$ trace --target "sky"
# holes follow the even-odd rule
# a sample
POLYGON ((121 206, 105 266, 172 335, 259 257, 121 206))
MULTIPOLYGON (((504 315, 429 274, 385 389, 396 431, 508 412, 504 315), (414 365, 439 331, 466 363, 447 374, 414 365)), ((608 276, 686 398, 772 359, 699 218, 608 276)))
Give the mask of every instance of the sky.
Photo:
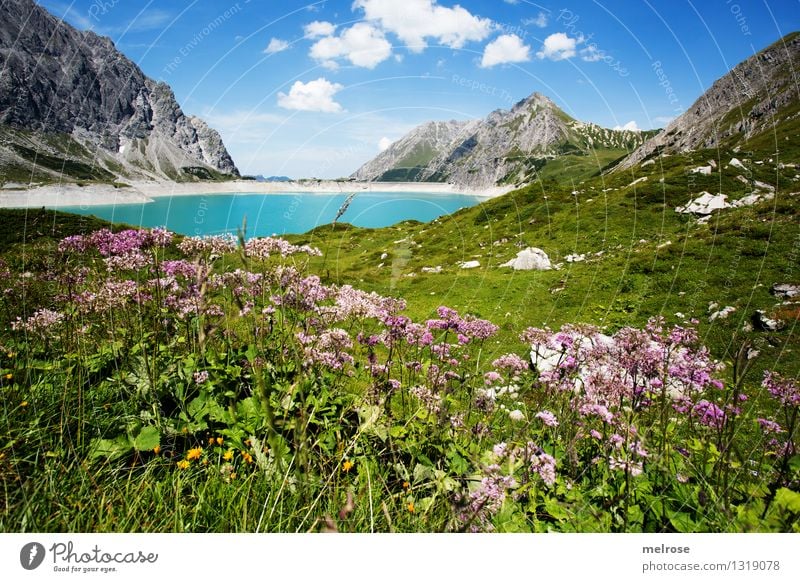
POLYGON ((148 76, 170 84, 184 112, 200 116, 219 131, 241 173, 329 178, 347 176, 418 124, 428 121, 482 118, 495 109, 507 109, 534 92, 543 93, 574 118, 608 127, 648 129, 662 127, 689 107, 716 80, 741 61, 800 27, 800 0, 592 0, 551 2, 519 0, 327 0, 312 2, 284 0, 39 0, 39 4, 79 29, 90 29, 109 38, 148 76))

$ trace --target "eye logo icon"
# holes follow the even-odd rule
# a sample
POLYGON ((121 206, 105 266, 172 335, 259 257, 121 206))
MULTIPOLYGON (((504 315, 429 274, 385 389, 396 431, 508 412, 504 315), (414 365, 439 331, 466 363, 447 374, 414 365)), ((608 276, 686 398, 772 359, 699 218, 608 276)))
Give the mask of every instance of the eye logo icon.
POLYGON ((33 570, 39 567, 45 559, 45 549, 43 545, 37 542, 30 542, 23 546, 20 552, 20 562, 23 568, 27 570, 33 570))

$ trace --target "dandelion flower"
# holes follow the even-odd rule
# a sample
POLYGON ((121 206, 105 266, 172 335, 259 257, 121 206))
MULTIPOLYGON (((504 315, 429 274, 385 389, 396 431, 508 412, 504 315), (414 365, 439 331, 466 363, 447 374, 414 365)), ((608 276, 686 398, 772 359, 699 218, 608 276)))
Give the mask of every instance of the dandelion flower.
POLYGON ((190 465, 189 461, 183 460, 179 461, 178 460, 177 466, 178 468, 183 470, 188 469, 190 465))
POLYGON ((344 472, 348 472, 353 468, 354 464, 351 460, 347 460, 342 464, 342 469, 344 472))
POLYGON ((222 437, 217 437, 216 439, 216 443, 218 446, 222 446, 224 442, 224 438, 222 437))
POLYGON ((232 450, 229 450, 224 453, 222 457, 224 461, 229 462, 233 459, 234 454, 232 450))
POLYGON ((246 452, 242 452, 242 456, 244 460, 247 464, 252 464, 253 460, 252 455, 246 452))
POLYGON ((407 505, 407 510, 411 513, 415 513, 415 506, 413 502, 409 502, 407 505))
POLYGON ((403 488, 406 489, 408 489, 410 487, 410 483, 407 481, 406 480, 403 484, 403 488))
POLYGON ((160 454, 161 450, 161 449, 160 445, 156 445, 153 449, 153 453, 156 455, 160 454))
POLYGON ((8 380, 12 380, 13 378, 13 374, 11 373, 9 373, 5 375, 5 379, 8 380))
POLYGON ((197 447, 189 450, 186 454, 186 460, 189 461, 195 460, 200 458, 202 454, 202 447, 197 447))

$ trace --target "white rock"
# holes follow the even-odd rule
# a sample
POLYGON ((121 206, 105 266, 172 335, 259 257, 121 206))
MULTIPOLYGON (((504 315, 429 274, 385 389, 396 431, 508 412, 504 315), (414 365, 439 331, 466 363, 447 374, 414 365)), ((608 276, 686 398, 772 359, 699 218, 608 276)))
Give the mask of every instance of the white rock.
POLYGON ((713 168, 715 169, 717 168, 717 164, 715 160, 714 159, 710 159, 707 163, 713 168))
POLYGON ((549 258, 543 250, 536 248, 528 247, 517 254, 515 258, 499 266, 510 267, 516 270, 551 270, 553 267, 549 258))
POLYGON ((642 163, 641 166, 642 167, 650 166, 655 164, 655 160, 651 159, 642 163))
POLYGON ((633 186, 640 183, 644 182, 648 180, 648 177, 645 176, 635 180, 628 185, 628 187, 633 186))
POLYGON ((586 259, 586 255, 584 254, 570 254, 565 257, 565 261, 569 263, 580 262, 585 261, 586 259))
POLYGON ((744 165, 741 161, 736 158, 732 158, 729 163, 728 165, 731 166, 742 169, 746 169, 744 165))
POLYGON ((722 194, 713 195, 704 191, 700 196, 692 200, 684 206, 675 208, 677 213, 707 215, 712 213, 713 211, 723 209, 729 207, 728 203, 726 202, 727 196, 722 194))
POLYGON ((476 260, 472 260, 474 261, 468 261, 459 263, 459 266, 463 269, 471 269, 480 267, 480 262, 476 260))
POLYGON ((383 261, 384 260, 388 257, 388 253, 385 253, 385 252, 381 254, 380 259, 381 260, 383 261))
POLYGON ((777 283, 772 286, 771 291, 774 296, 781 298, 791 298, 795 297, 800 296, 800 285, 794 285, 786 283, 782 284, 777 284, 777 283))
POLYGON ((774 193, 775 187, 769 184, 756 180, 755 179, 754 184, 757 188, 759 188, 764 190, 773 191, 774 193))
POLYGON ((442 268, 441 266, 438 266, 434 267, 422 267, 420 272, 427 273, 437 274, 442 272, 442 268))
POLYGON ((698 167, 691 170, 690 173, 694 173, 706 175, 710 175, 712 171, 712 167, 710 166, 700 166, 702 167, 698 167))
POLYGON ((732 313, 737 309, 732 306, 727 306, 722 309, 714 312, 709 316, 709 322, 712 322, 717 319, 725 319, 732 313))

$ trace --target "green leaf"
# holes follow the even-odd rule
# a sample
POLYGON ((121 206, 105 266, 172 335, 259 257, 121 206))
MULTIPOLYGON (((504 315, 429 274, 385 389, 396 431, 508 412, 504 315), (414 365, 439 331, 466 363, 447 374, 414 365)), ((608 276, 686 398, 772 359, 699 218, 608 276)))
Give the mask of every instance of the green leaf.
POLYGON ((688 514, 681 512, 669 512, 669 520, 673 527, 680 533, 692 533, 697 531, 697 527, 688 514))
POLYGON ((89 448, 89 459, 105 458, 111 460, 124 456, 132 451, 133 446, 127 435, 120 435, 113 439, 93 439, 89 448))
POLYGON ((570 517, 570 513, 559 503, 555 499, 547 498, 544 503, 544 507, 548 514, 558 521, 566 520, 570 517))
POLYGON ((145 426, 133 440, 133 448, 138 451, 149 451, 160 445, 160 434, 158 429, 153 426, 145 426))
POLYGON ((800 493, 795 492, 787 488, 781 488, 776 492, 775 503, 780 507, 791 512, 800 514, 800 493))

